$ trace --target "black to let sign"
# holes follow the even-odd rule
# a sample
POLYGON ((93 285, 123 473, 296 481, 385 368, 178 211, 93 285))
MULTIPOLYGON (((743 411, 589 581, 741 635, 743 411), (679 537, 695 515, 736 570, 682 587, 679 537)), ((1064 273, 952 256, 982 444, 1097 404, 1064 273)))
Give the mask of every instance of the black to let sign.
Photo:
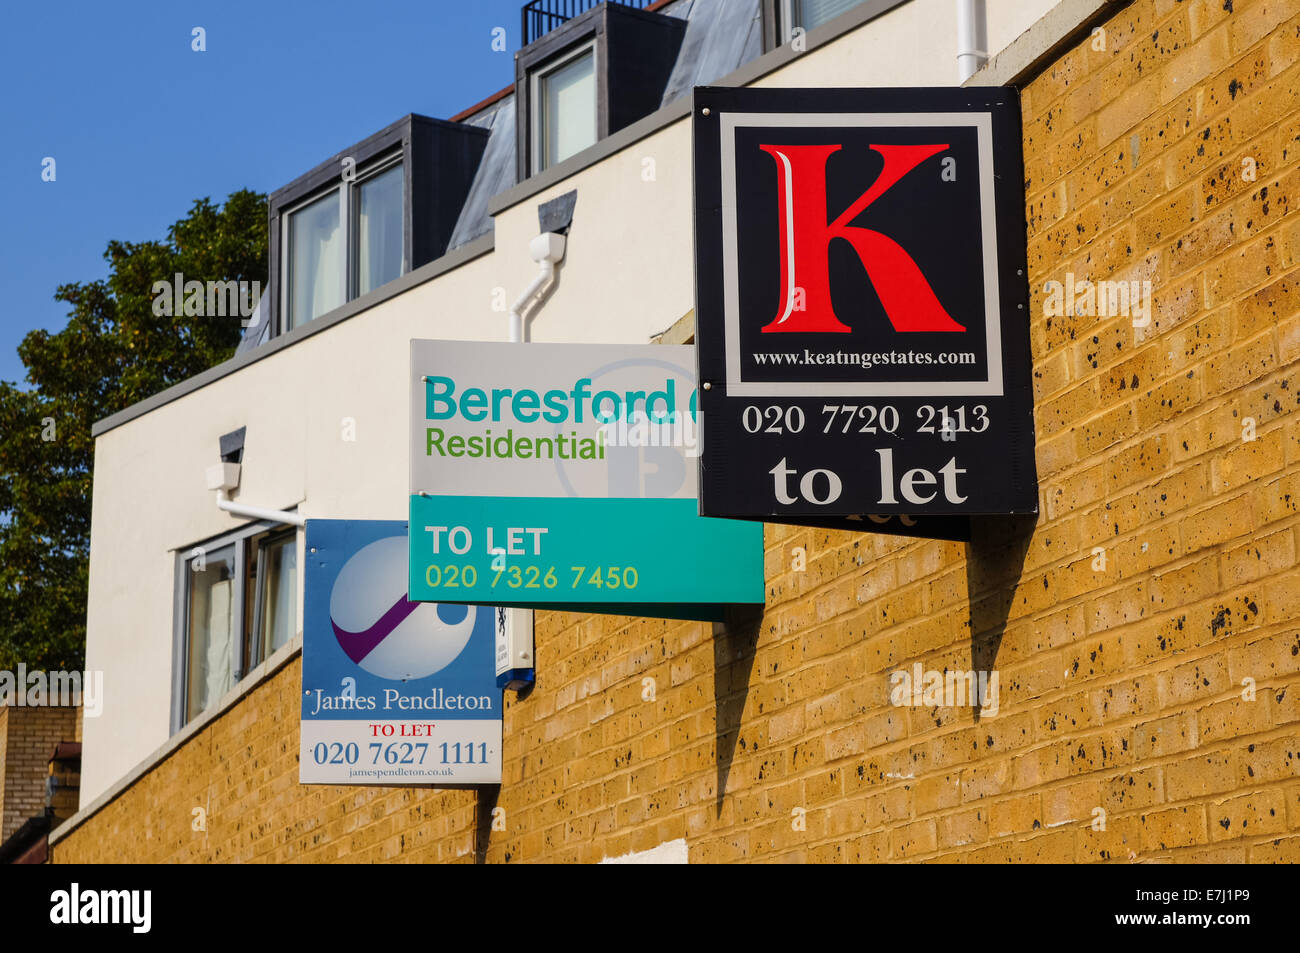
POLYGON ((696 89, 694 103, 697 341, 702 429, 700 514, 820 523, 864 515, 912 519, 1037 512, 1020 115, 1017 94, 1011 89, 696 89))

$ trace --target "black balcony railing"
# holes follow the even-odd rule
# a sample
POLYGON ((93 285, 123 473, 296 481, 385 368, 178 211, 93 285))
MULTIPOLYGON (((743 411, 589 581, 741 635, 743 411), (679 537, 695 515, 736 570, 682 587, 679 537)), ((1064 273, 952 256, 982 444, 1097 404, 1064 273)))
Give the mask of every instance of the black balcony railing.
MULTIPOLYGON (((521 9, 521 27, 522 45, 526 46, 567 21, 599 5, 603 0, 530 0, 521 9)), ((652 5, 656 0, 621 0, 620 5, 643 9, 652 5)))

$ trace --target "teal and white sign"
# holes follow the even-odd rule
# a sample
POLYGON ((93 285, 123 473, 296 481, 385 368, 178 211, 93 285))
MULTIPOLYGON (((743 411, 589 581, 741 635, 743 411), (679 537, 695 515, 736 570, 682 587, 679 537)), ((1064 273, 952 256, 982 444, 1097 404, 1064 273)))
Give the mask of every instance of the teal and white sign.
POLYGON ((714 617, 719 604, 763 602, 762 524, 699 517, 696 486, 699 436, 693 350, 689 347, 412 341, 410 598, 418 600, 714 617))

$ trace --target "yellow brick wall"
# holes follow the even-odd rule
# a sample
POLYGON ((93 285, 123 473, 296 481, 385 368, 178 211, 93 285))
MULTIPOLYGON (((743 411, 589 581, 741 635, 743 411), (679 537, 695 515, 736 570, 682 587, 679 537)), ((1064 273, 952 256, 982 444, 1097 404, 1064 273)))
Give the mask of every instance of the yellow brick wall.
POLYGON ((505 782, 494 800, 470 790, 297 786, 299 663, 293 663, 53 848, 55 860, 383 860, 593 861, 685 837, 692 861, 784 860, 901 861, 1300 861, 1300 527, 1300 186, 1300 0, 1135 0, 1023 90, 1027 207, 1041 513, 1038 520, 979 519, 972 545, 775 526, 766 527, 767 609, 752 628, 551 613, 537 616, 538 687, 505 710, 505 782), (972 708, 892 707, 889 674, 919 662, 924 669, 997 670, 1000 711, 977 719, 972 708), (1130 278, 1154 284, 1153 319, 1045 316, 1045 282, 1130 278), (192 831, 194 807, 206 809, 206 831, 192 831), (808 555, 806 571, 793 570, 798 547, 808 555), (489 830, 495 806, 506 830, 489 830))

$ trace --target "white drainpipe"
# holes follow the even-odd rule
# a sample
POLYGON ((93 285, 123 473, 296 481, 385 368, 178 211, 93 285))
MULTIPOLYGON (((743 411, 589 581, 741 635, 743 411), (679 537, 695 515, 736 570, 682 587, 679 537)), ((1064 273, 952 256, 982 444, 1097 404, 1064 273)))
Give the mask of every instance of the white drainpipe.
POLYGON ((297 513, 244 504, 232 501, 227 492, 239 486, 241 464, 222 462, 208 468, 206 475, 208 489, 215 489, 217 493, 217 504, 218 508, 233 515, 251 519, 268 520, 300 527, 305 526, 305 517, 297 513))
POLYGON ((979 21, 977 5, 980 0, 956 0, 957 14, 957 51, 958 83, 963 84, 982 66, 987 57, 987 52, 979 48, 979 21))
POLYGON ((566 243, 564 235, 554 232, 546 232, 539 235, 530 242, 530 256, 540 264, 539 272, 512 307, 510 311, 510 341, 517 344, 526 340, 524 312, 535 298, 553 281, 557 264, 564 258, 566 243))
MULTIPOLYGON (((523 343, 526 339, 524 313, 538 295, 548 288, 554 279, 557 265, 564 257, 566 246, 565 235, 554 232, 543 232, 530 242, 530 256, 540 264, 538 273, 511 308, 509 316, 510 324, 510 342, 523 343)), ((533 614, 531 610, 507 609, 508 619, 505 651, 511 656, 511 664, 518 662, 521 666, 530 668, 534 666, 533 614)))
POLYGON ((300 527, 305 526, 305 517, 297 513, 241 504, 230 500, 225 489, 218 489, 217 505, 220 509, 234 515, 252 519, 269 520, 300 527))

